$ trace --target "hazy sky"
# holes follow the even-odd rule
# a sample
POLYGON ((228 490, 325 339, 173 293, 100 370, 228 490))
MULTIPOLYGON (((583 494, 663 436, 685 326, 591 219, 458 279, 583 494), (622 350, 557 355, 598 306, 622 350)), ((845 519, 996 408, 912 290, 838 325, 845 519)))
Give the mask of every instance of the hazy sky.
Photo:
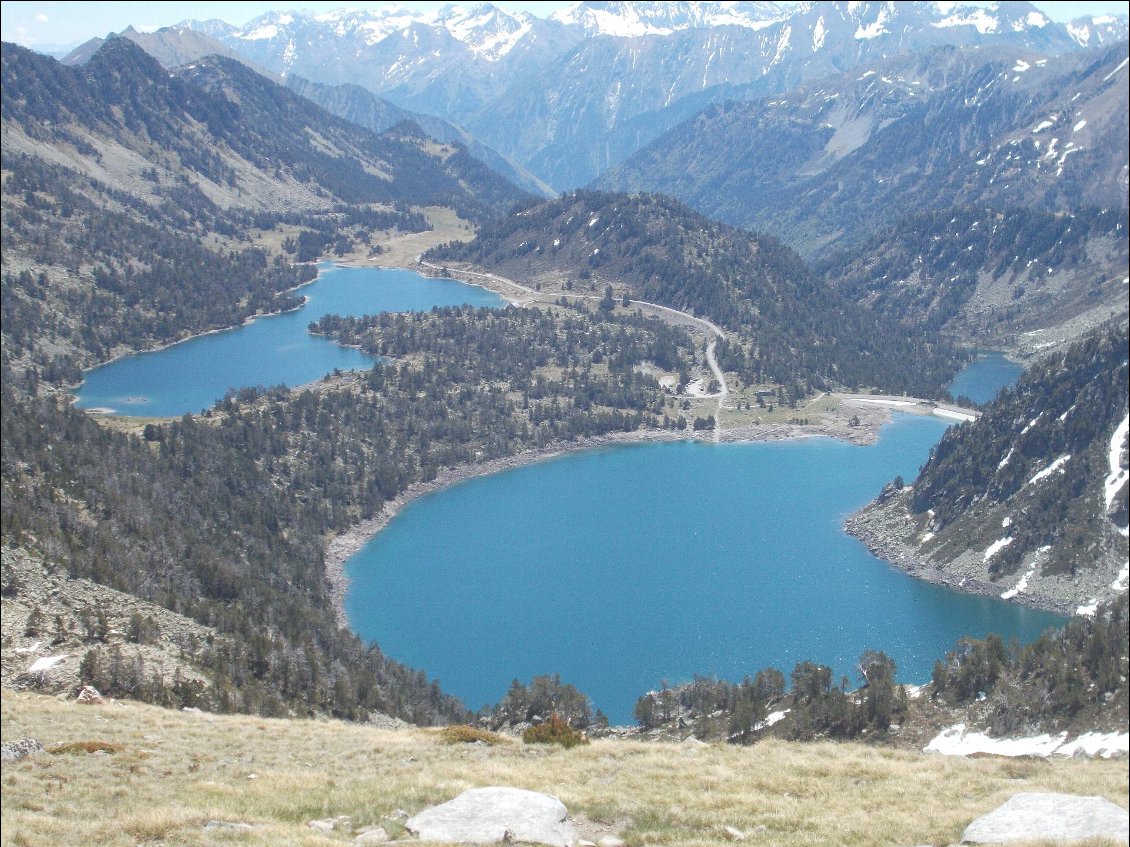
MULTIPOLYGON (((4 0, 0 5, 0 38, 32 47, 43 47, 78 44, 92 37, 120 31, 132 24, 136 29, 153 29, 174 24, 189 18, 201 19, 218 18, 239 26, 269 10, 305 9, 320 12, 343 8, 370 8, 382 5, 374 2, 349 2, 345 0, 314 1, 256 0, 249 2, 39 2, 35 0, 4 0)), ((1126 14, 1127 2, 1110 2, 1038 0, 1033 4, 1055 20, 1067 20, 1087 14, 1126 14)), ((542 0, 538 2, 512 2, 508 0, 495 0, 497 6, 512 9, 520 9, 543 17, 568 4, 566 0, 542 0)), ((444 2, 401 2, 406 7, 436 9, 448 4, 444 2)), ((478 0, 465 0, 464 5, 475 5, 478 0)))

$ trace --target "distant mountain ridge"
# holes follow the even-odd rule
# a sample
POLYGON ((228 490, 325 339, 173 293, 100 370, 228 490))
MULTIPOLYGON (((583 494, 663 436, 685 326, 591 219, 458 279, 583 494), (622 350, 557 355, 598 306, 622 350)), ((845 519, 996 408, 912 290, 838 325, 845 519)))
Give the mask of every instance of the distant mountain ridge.
POLYGON ((380 133, 403 121, 409 121, 417 125, 430 137, 444 143, 458 144, 466 147, 468 153, 523 190, 538 196, 549 196, 553 192, 547 185, 525 169, 517 165, 461 128, 440 118, 403 109, 360 86, 349 84, 328 86, 291 75, 285 82, 287 87, 332 113, 359 126, 380 133))
POLYGON ((1081 206, 1121 209, 1127 207, 1127 92, 1130 87, 1126 42, 1093 52, 1075 52, 1048 59, 1022 50, 961 50, 950 48, 897 57, 810 84, 782 96, 714 105, 677 127, 596 182, 606 190, 663 192, 681 199, 705 213, 731 223, 771 231, 809 255, 855 243, 893 217, 961 204, 1028 207, 1062 211, 1081 206))
POLYGON ((406 108, 435 115, 460 125, 560 190, 583 185, 690 114, 685 98, 699 107, 730 97, 728 86, 749 85, 751 97, 775 94, 805 81, 896 53, 944 45, 1013 46, 1051 55, 1126 38, 1126 17, 1092 18, 1065 25, 1054 23, 1027 2, 980 8, 941 3, 805 2, 786 7, 769 2, 577 2, 545 19, 486 5, 417 13, 391 3, 371 11, 336 11, 318 15, 270 12, 238 28, 213 21, 184 23, 281 76, 297 75, 325 84, 355 83, 406 108))

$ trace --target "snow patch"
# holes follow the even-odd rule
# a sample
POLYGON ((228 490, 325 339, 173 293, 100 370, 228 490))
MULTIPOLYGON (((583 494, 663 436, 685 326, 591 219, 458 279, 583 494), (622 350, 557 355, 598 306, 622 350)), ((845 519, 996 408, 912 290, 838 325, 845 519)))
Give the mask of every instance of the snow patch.
POLYGON ((1022 73, 1028 70, 1031 66, 1026 62, 1017 58, 1016 64, 1012 70, 1017 73, 1022 73))
POLYGON ((858 40, 866 40, 878 37, 888 32, 883 24, 883 20, 881 18, 866 26, 860 25, 854 34, 854 38, 858 40))
POLYGON ((236 36, 244 40, 267 40, 275 38, 278 34, 278 27, 274 24, 266 24, 261 26, 249 33, 236 36))
POLYGON ((999 463, 996 470, 1001 470, 1008 464, 1014 452, 1015 447, 1011 447, 1005 456, 999 463))
POLYGON ((823 45, 826 37, 827 30, 825 26, 823 17, 819 17, 813 29, 813 44, 812 48, 813 52, 818 52, 823 45))
POLYGON ((1110 509, 1114 499, 1130 478, 1130 471, 1121 466, 1121 456, 1124 444, 1130 431, 1130 414, 1119 424, 1112 436, 1109 446, 1109 455, 1108 459, 1110 471, 1104 483, 1104 490, 1106 509, 1110 509))
POLYGON ((599 216, 595 215, 589 220, 587 226, 591 228, 599 221, 599 216))
POLYGON ((26 673, 36 673, 45 672, 66 659, 68 655, 62 655, 43 657, 39 658, 28 667, 26 673))
POLYGON ((944 730, 924 748, 924 752, 935 752, 944 755, 966 756, 979 753, 1010 757, 1023 756, 1072 756, 1078 751, 1108 759, 1115 754, 1128 752, 1129 733, 1087 733, 1068 742, 1066 731, 1055 736, 1047 734, 1016 738, 992 738, 982 732, 968 731, 965 724, 957 724, 944 730))
POLYGON ((759 722, 754 725, 754 729, 760 731, 772 726, 780 721, 789 713, 789 709, 772 712, 768 714, 764 720, 759 722))
POLYGON ((1028 484, 1033 484, 1046 478, 1057 471, 1062 472, 1062 468, 1072 456, 1068 454, 1058 458, 1047 467, 1035 474, 1028 482, 1028 484))
POLYGON ((1087 125, 1087 120, 1083 119, 1076 123, 1073 128, 1073 132, 1077 132, 1083 129, 1087 125))
POLYGON ((936 28, 942 28, 958 26, 972 26, 981 34, 991 34, 997 32, 998 22, 996 18, 989 14, 984 9, 968 7, 959 7, 956 13, 932 24, 936 28))
POLYGON ((1034 563, 1021 578, 1014 587, 1000 594, 1001 599, 1008 600, 1027 590, 1029 580, 1034 574, 1037 565, 1034 563))
POLYGON ((1010 536, 1006 536, 1005 538, 999 539, 991 544, 984 553, 984 557, 983 561, 986 563, 1001 550, 1013 542, 1014 538, 1010 536))
POLYGON ((1055 121, 1051 119, 1045 119, 1038 124, 1032 131, 1032 134, 1036 134, 1042 131, 1055 125, 1055 121))
POLYGON ((1124 59, 1113 71, 1104 78, 1104 82, 1108 81, 1120 71, 1127 66, 1128 62, 1130 62, 1130 59, 1124 59))
POLYGON ((1099 756, 1103 758, 1111 758, 1113 754, 1130 752, 1128 745, 1130 738, 1127 733, 1108 733, 1090 732, 1080 736, 1072 741, 1066 743, 1055 751, 1055 755, 1072 756, 1079 750, 1089 756, 1099 756))

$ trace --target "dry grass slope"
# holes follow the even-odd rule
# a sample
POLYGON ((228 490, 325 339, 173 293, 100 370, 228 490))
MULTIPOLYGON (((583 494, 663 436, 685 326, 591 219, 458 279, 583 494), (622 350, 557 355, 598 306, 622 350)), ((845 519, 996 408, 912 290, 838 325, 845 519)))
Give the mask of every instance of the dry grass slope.
POLYGON ((3 691, 2 726, 5 741, 31 735, 59 753, 45 752, 3 767, 1 845, 344 844, 359 827, 380 823, 394 838, 403 834, 398 809, 411 814, 477 785, 511 785, 555 794, 567 805, 584 838, 617 831, 631 845, 702 847, 730 842, 722 827, 742 829, 749 843, 793 847, 816 844, 857 845, 953 844, 969 821, 1022 790, 1099 794, 1125 807, 1128 802, 1124 761, 957 759, 858 745, 765 743, 749 748, 604 740, 570 750, 508 741, 494 745, 450 744, 442 732, 416 729, 393 731, 327 721, 288 721, 177 712, 125 702, 89 707, 37 695, 3 691), (351 828, 325 834, 309 829, 309 820, 348 815, 351 828), (204 829, 210 819, 252 824, 247 830, 204 829))

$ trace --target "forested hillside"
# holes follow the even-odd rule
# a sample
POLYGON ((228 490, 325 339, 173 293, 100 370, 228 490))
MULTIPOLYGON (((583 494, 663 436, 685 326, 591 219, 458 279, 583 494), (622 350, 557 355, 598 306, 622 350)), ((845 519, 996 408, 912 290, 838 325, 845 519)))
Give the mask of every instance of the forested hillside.
MULTIPOLYGON (((189 705, 269 714, 326 713, 358 718, 374 708, 416 722, 459 720, 463 709, 423 677, 385 658, 339 625, 325 573, 323 538, 371 516, 412 483, 432 480, 439 470, 587 437, 646 428, 686 426, 672 400, 638 365, 686 369, 693 352, 686 334, 654 321, 520 310, 474 310, 467 308, 353 321, 327 318, 319 328, 396 358, 365 373, 329 377, 313 391, 244 390, 202 418, 146 427, 144 439, 113 433, 55 397, 24 399, 7 368, 3 380, 3 544, 25 548, 74 577, 84 577, 154 602, 231 636, 222 650, 201 643, 192 658, 211 680, 205 690, 192 690, 189 705)), ((92 679, 109 691, 179 704, 171 679, 162 684, 100 674, 92 679)))
POLYGON ((824 389, 880 387, 892 392, 936 396, 960 362, 953 347, 858 308, 822 282, 793 251, 772 237, 758 236, 702 217, 676 201, 654 195, 624 195, 581 191, 524 208, 483 229, 472 243, 447 245, 428 253, 432 262, 468 262, 545 290, 603 294, 610 285, 614 298, 631 297, 700 315, 733 332, 734 337, 718 347, 722 368, 738 375, 746 384, 778 383, 797 398, 824 389))
MULTIPOLYGON (((314 277, 314 266, 291 263, 363 244, 374 234, 426 229, 422 207, 447 207, 467 220, 483 220, 525 196, 455 145, 439 145, 408 124, 379 135, 347 123, 230 59, 211 57, 171 74, 127 38, 110 39, 83 66, 71 68, 13 45, 3 45, 3 535, 8 548, 30 552, 27 562, 93 581, 184 615, 221 637, 181 643, 184 668, 208 681, 202 686, 146 668, 127 646, 108 645, 105 622, 83 634, 82 678, 115 693, 165 703, 271 714, 333 714, 356 718, 378 709, 421 723, 459 719, 464 710, 420 673, 397 665, 340 627, 325 584, 322 534, 345 527, 418 476, 411 442, 388 454, 389 465, 371 466, 338 501, 311 497, 318 484, 329 486, 333 459, 319 453, 317 483, 306 477, 310 462, 278 488, 259 443, 224 435, 218 420, 148 427, 145 439, 120 434, 71 409, 61 389, 80 379, 82 370, 110 357, 242 322, 254 314, 294 307, 299 299, 287 290, 314 277)), ((39 623, 33 607, 27 629, 69 641, 65 620, 39 623)), ((5 596, 19 597, 20 585, 5 572, 5 596)), ((156 634, 140 623, 135 651, 156 634)), ((272 402, 290 402, 285 389, 272 402)))
POLYGON ((1062 630, 1050 631, 1030 645, 1007 644, 998 636, 962 640, 936 663, 931 681, 909 696, 906 688, 895 683, 897 668, 892 659, 880 651, 869 651, 860 656, 857 679, 836 681, 830 668, 806 661, 797 662, 788 678, 777 669, 767 668, 737 683, 702 676, 686 684, 647 693, 638 699, 634 713, 643 731, 661 729, 678 737, 689 734, 701 739, 725 739, 732 743, 749 744, 772 737, 805 741, 821 738, 896 741, 910 727, 937 727, 959 715, 966 724, 999 738, 1100 729, 1106 733, 1125 729, 1129 705, 1127 636, 1130 619, 1125 593, 1089 617, 1075 617, 1062 630))
POLYGON ((1084 610, 1127 590, 1128 398, 1127 327, 1121 322, 1033 365, 1016 386, 988 406, 978 421, 949 429, 912 485, 903 489, 898 482, 848 524, 875 549, 904 562, 920 575, 1066 611, 1084 610))

